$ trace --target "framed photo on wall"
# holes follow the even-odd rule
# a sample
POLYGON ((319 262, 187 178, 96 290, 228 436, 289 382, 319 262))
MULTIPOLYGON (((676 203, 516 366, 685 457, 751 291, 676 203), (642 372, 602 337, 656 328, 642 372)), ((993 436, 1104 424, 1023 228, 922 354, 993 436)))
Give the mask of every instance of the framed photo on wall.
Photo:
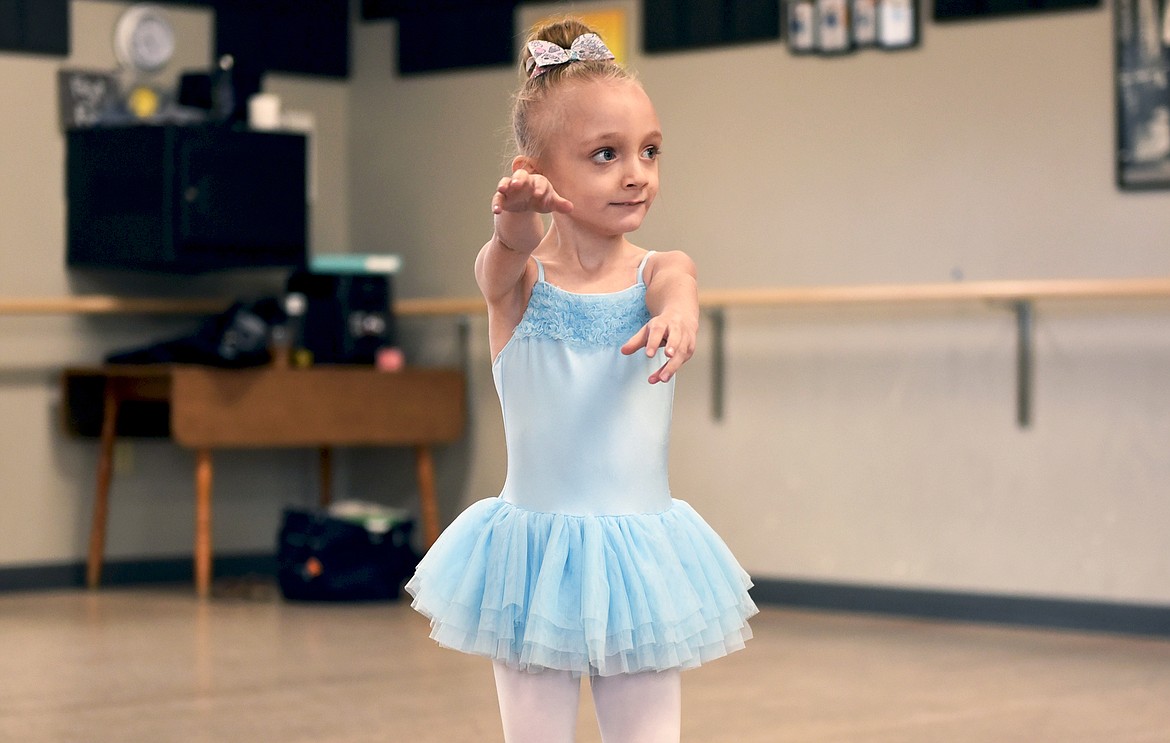
POLYGON ((1115 0, 1116 103, 1117 113, 1117 185, 1123 189, 1170 188, 1170 12, 1163 16, 1160 0, 1115 0))
POLYGON ((104 71, 62 69, 58 71, 59 117, 60 128, 64 131, 72 128, 93 126, 98 124, 112 112, 119 102, 119 83, 115 74, 104 71))

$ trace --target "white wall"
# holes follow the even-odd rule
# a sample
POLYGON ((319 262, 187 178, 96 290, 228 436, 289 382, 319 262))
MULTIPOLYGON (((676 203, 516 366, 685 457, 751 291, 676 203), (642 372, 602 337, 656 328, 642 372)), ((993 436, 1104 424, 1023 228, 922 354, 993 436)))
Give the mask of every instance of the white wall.
MULTIPOLYGON (((756 576, 1170 604, 1170 394, 1170 302, 1124 304, 1043 304, 1038 308, 1036 421, 1028 431, 1014 427, 1013 318, 999 306, 729 312, 727 417, 710 419, 710 347, 702 348, 679 381, 672 465, 675 494, 696 504, 756 576)), ((841 59, 793 58, 779 43, 633 58, 666 126, 663 194, 637 241, 650 248, 684 248, 696 258, 704 287, 952 280, 1170 275, 1170 192, 1120 193, 1113 185, 1113 107, 1110 9, 946 26, 925 23, 922 48, 893 55, 872 51, 841 59)), ((348 83, 278 76, 269 87, 317 117, 320 172, 311 239, 318 250, 399 251, 406 263, 397 287, 404 296, 472 295, 471 258, 490 230, 487 197, 503 166, 512 70, 493 69, 398 78, 393 71, 395 25, 358 24, 354 41, 354 73, 348 83)), ((96 446, 63 437, 58 424, 57 369, 188 328, 182 321, 141 318, 0 317, 0 473, 4 475, 0 567, 75 562, 84 558, 96 446)), ((122 2, 74 1, 74 51, 68 59, 0 53, 0 131, 0 296, 32 296, 109 290, 108 284, 64 269, 63 141, 56 125, 55 71, 62 66, 108 68, 115 63, 107 43, 122 2)), ((136 442, 130 468, 116 476, 109 551, 114 558, 189 554, 191 534, 190 456, 167 443, 136 442)), ((217 472, 216 543, 222 553, 270 549, 281 505, 313 499, 311 453, 226 453, 217 472)), ((502 485, 504 452, 481 319, 472 322, 473 418, 467 442, 439 453, 445 517, 502 485)), ((389 491, 410 502, 409 461, 397 454, 357 452, 341 457, 342 489, 361 497, 389 491)), ((453 323, 409 321, 404 326, 415 361, 454 364, 460 352, 453 323)), ((212 51, 208 11, 173 6, 183 69, 207 66, 212 51)), ((255 285, 226 279, 136 281, 135 289, 150 294, 219 294, 255 285)), ((576 7, 626 7, 636 48, 639 2, 616 0, 576 7)), ((564 6, 542 3, 522 8, 523 21, 564 6)))
MULTIPOLYGON (((59 421, 58 374, 63 367, 98 363, 105 353, 191 332, 194 319, 129 317, 0 316, 0 567, 69 563, 85 558, 97 451, 95 442, 66 438, 59 421)), ((179 280, 155 276, 112 276, 68 271, 65 266, 64 138, 58 127, 56 76, 58 69, 116 69, 111 41, 116 18, 130 2, 72 1, 71 52, 68 58, 0 52, 0 129, 5 135, 0 147, 0 297, 36 297, 124 291, 152 296, 227 296, 264 294, 279 284, 277 275, 263 273, 179 280)), ((107 556, 136 558, 190 554, 193 530, 192 455, 165 442, 137 441, 121 447, 112 496, 107 556)), ((215 542, 220 553, 271 549, 282 505, 313 502, 315 459, 309 452, 228 453, 217 456, 215 542)), ((312 209, 311 242, 316 249, 339 250, 348 246, 348 88, 344 82, 273 75, 266 82, 266 88, 281 95, 287 108, 313 112, 317 123, 317 200, 312 209)), ((166 11, 178 31, 176 58, 155 80, 163 86, 174 85, 180 70, 208 69, 214 53, 211 10, 168 4, 166 11)))
MULTIPOLYGON (((1006 308, 958 305, 921 309, 729 312, 728 410, 722 423, 709 418, 710 349, 700 351, 679 381, 672 462, 673 490, 700 508, 756 576, 1155 603, 1170 603, 1170 400, 1170 302, 1042 305, 1038 308, 1035 424, 1025 431, 1014 426, 1014 318, 1006 308)), ((647 248, 683 248, 697 260, 703 288, 1035 278, 1156 276, 1170 274, 1170 193, 1120 193, 1114 185, 1111 14, 1105 9, 943 26, 926 22, 922 48, 904 53, 864 52, 844 59, 794 58, 778 43, 655 56, 631 55, 665 125, 662 196, 636 241, 647 248)), ((467 71, 400 78, 393 74, 394 34, 380 25, 361 27, 356 37, 351 126, 352 234, 356 246, 390 245, 407 257, 400 288, 408 295, 473 295, 472 258, 491 230, 487 199, 504 163, 508 99, 517 81, 512 70, 467 71)), ((505 456, 481 320, 473 327, 474 418, 462 498, 447 509, 499 492, 505 456)), ((639 2, 574 3, 576 8, 627 7, 637 40, 639 2)), ((449 343, 450 330, 439 323, 433 336, 416 341, 426 354, 449 343)), ((523 22, 570 5, 524 8, 523 22)))

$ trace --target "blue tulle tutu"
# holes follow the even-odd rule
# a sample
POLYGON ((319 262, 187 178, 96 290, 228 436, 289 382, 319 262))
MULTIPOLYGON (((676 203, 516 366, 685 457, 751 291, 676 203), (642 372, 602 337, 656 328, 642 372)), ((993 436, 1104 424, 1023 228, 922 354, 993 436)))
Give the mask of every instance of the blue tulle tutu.
POLYGON ((426 555, 406 588, 413 597, 413 607, 431 620, 431 637, 443 646, 497 660, 517 668, 566 670, 583 675, 607 675, 692 667, 742 648, 752 634, 746 620, 758 611, 747 593, 752 583, 720 538, 687 503, 675 499, 664 513, 584 517, 526 510, 496 497, 475 502, 452 523, 426 555))

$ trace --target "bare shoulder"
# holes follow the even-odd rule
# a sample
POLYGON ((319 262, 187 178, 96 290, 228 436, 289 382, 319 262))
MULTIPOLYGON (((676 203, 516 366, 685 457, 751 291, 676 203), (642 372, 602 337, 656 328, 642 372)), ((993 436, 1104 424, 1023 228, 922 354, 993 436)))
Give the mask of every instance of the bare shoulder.
POLYGON ((681 273, 693 277, 697 277, 697 269, 695 263, 684 251, 670 251, 656 252, 649 257, 643 275, 644 282, 650 284, 655 275, 681 273))

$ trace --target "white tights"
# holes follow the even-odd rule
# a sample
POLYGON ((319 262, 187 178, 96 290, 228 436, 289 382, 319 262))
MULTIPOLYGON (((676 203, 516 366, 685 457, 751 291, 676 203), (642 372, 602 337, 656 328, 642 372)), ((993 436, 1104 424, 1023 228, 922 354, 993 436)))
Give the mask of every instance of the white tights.
MULTIPOLYGON (((681 713, 681 680, 679 670, 591 678, 593 700, 603 743, 678 743, 680 739, 681 713)), ((506 743, 572 743, 575 732, 581 681, 568 672, 547 670, 536 672, 514 669, 496 661, 494 665, 497 692, 506 743)))

